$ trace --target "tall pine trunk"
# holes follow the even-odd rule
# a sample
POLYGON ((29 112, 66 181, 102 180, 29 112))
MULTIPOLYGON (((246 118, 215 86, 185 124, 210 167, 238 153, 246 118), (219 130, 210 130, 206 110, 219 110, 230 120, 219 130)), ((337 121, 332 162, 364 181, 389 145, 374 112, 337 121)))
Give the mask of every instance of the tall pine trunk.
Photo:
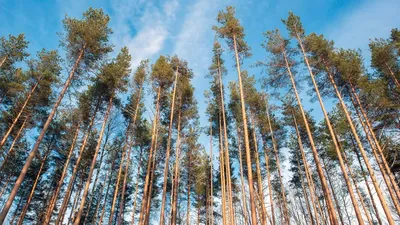
POLYGON ((25 108, 29 102, 34 92, 39 84, 39 80, 42 78, 39 78, 39 79, 31 89, 26 98, 24 102, 17 115, 14 119, 11 125, 8 129, 6 133, 3 137, 0 143, 0 149, 2 148, 6 141, 12 131, 14 127, 17 123, 23 112, 24 112, 25 108))
POLYGON ((248 219, 247 208, 247 200, 245 190, 244 175, 243 171, 242 154, 240 136, 239 127, 237 127, 238 152, 239 164, 240 173, 241 185, 241 197, 243 208, 243 212, 244 220, 246 221, 246 225, 249 221, 248 219))
POLYGON ((226 167, 227 171, 226 170, 227 182, 227 190, 228 194, 229 204, 230 217, 232 221, 232 224, 235 224, 234 208, 233 207, 232 189, 231 172, 230 165, 229 148, 227 132, 227 124, 225 116, 225 110, 224 93, 222 79, 222 75, 220 63, 219 59, 218 57, 217 61, 219 80, 220 97, 222 114, 222 122, 224 134, 225 158, 226 167))
POLYGON ((369 184, 368 180, 366 176, 366 172, 364 169, 359 152, 357 151, 356 146, 354 142, 353 138, 351 139, 353 147, 353 151, 355 154, 360 167, 361 173, 366 187, 373 207, 375 212, 375 215, 379 225, 382 225, 383 223, 380 217, 379 209, 375 201, 373 192, 372 191, 369 185, 369 184))
POLYGON ((141 146, 140 149, 140 153, 138 169, 136 177, 135 191, 133 201, 132 216, 131 225, 134 225, 135 215, 136 208, 137 204, 137 197, 139 185, 139 181, 140 171, 142 163, 143 148, 141 146))
POLYGON ((390 75, 394 82, 397 88, 400 89, 400 83, 398 79, 396 77, 393 71, 388 64, 388 63, 385 62, 385 65, 388 70, 390 75))
POLYGON ((174 225, 176 224, 177 210, 177 203, 178 195, 177 197, 179 186, 179 178, 180 164, 179 166, 180 160, 180 146, 181 142, 180 138, 181 126, 181 110, 179 110, 178 118, 177 133, 176 147, 175 160, 174 176, 173 180, 172 191, 171 214, 171 224, 174 225))
POLYGON ((133 115, 133 120, 131 126, 131 139, 129 145, 129 149, 128 156, 125 168, 124 175, 123 185, 122 187, 120 204, 120 208, 118 216, 118 223, 116 224, 120 225, 121 223, 121 219, 123 215, 123 207, 125 199, 125 194, 128 176, 129 168, 130 162, 131 164, 130 158, 131 160, 131 155, 133 140, 133 135, 136 124, 137 117, 139 109, 141 96, 142 89, 142 85, 141 84, 139 91, 136 104, 134 116, 133 115))
MULTIPOLYGON (((28 118, 26 118, 18 131, 6 155, 5 155, 0 167, 0 171, 2 171, 4 166, 5 166, 6 163, 8 158, 9 157, 11 152, 13 151, 14 147, 20 136, 27 122, 28 118)), ((1 146, 0 148, 1 150, 1 146)), ((0 180, 1 182, 1 178, 0 180)))
POLYGON ((155 154, 153 153, 154 149, 155 135, 158 130, 157 128, 159 116, 159 104, 161 89, 162 88, 158 87, 156 105, 156 110, 155 115, 153 120, 153 124, 151 142, 148 161, 147 165, 147 169, 145 181, 143 194, 142 199, 142 203, 139 220, 139 225, 143 225, 145 216, 145 212, 147 204, 148 196, 151 171, 153 158, 155 154))
POLYGON ((269 196, 270 201, 272 218, 271 224, 274 225, 276 224, 275 211, 275 209, 273 197, 273 193, 272 186, 270 169, 269 162, 269 155, 268 157, 269 150, 266 143, 265 139, 263 139, 263 146, 265 162, 266 166, 267 174, 267 178, 269 194, 270 198, 269 196))
POLYGON ((65 83, 63 88, 60 93, 58 98, 51 111, 38 137, 34 146, 29 155, 11 192, 6 203, 2 210, 0 214, 0 224, 3 224, 5 219, 17 193, 34 158, 44 137, 47 130, 51 123, 60 104, 74 76, 76 70, 80 62, 84 52, 83 48, 79 53, 79 54, 73 67, 65 83))
MULTIPOLYGON (((99 199, 97 201, 96 207, 94 213, 93 212, 93 217, 92 224, 96 224, 97 217, 97 213, 101 203, 102 197, 103 197, 102 194, 106 185, 106 183, 105 183, 104 183, 101 188, 99 194, 99 199)), ((115 162, 113 159, 110 167, 106 174, 106 176, 104 180, 104 182, 107 182, 108 185, 106 186, 109 186, 111 179, 113 171, 113 167, 115 162), (108 179, 108 183, 107 181, 108 179)), ((107 191, 104 197, 105 197, 105 203, 106 201, 106 196, 108 193, 108 188, 107 191)))
POLYGON ((253 139, 255 151, 255 157, 256 165, 258 192, 259 197, 260 201, 261 209, 261 218, 262 224, 267 224, 267 211, 265 207, 264 199, 263 184, 261 175, 261 171, 260 167, 258 149, 257 138, 256 134, 255 123, 254 115, 252 115, 251 120, 251 124, 253 132, 253 139))
POLYGON ((224 161, 225 163, 224 156, 224 149, 222 141, 222 126, 221 121, 222 123, 221 113, 219 113, 219 138, 220 158, 220 172, 221 192, 221 198, 222 205, 221 203, 222 208, 221 209, 222 217, 222 221, 223 225, 229 224, 228 223, 226 212, 226 185, 225 170, 224 161))
MULTIPOLYGON (((304 181, 300 164, 300 160, 298 154, 296 154, 297 164, 299 172, 299 176, 302 190, 304 199, 305 199, 306 206, 308 214, 309 220, 310 218, 310 223, 314 225, 315 223, 311 209, 311 208, 308 196, 307 191, 305 188, 305 186, 304 181)), ((304 211, 303 213, 306 219, 306 217, 304 211)), ((300 200, 300 204, 302 207, 302 204, 300 200)))
POLYGON ((391 193, 393 201, 398 205, 398 200, 400 200, 400 191, 397 183, 389 167, 381 146, 376 136, 370 121, 367 115, 353 86, 350 81, 351 94, 351 98, 354 108, 355 108, 368 141, 371 146, 373 154, 377 162, 381 172, 384 177, 388 175, 390 181, 390 185, 386 177, 385 181, 390 192, 394 192, 395 192, 397 199, 395 198, 393 193, 391 193), (356 100, 358 106, 357 108, 354 99, 356 100), (366 119, 364 123, 362 118, 366 119), (374 141, 370 140, 372 135, 373 140, 374 141), (394 190, 392 190, 391 184, 394 190), (377 147, 378 153, 376 150, 377 147), (375 143, 375 147, 374 144, 372 144, 375 143), (361 111, 361 116, 360 114, 361 111))
POLYGON ((284 57, 285 63, 292 85, 295 96, 305 125, 308 137, 309 137, 310 145, 313 155, 314 160, 317 168, 317 172, 320 179, 324 196, 327 206, 330 221, 332 225, 338 225, 338 221, 337 216, 335 212, 331 196, 331 194, 323 170, 318 154, 310 128, 301 102, 293 76, 287 57, 286 53, 283 49, 282 52, 284 57))
MULTIPOLYGON (((74 168, 67 187, 66 192, 63 199, 55 224, 57 225, 61 223, 62 223, 64 215, 65 215, 71 195, 72 189, 75 182, 75 179, 79 169, 80 163, 81 159, 82 161, 83 154, 93 126, 100 103, 100 100, 98 100, 97 104, 92 116, 85 135, 84 136, 80 149, 78 153, 78 157, 76 161, 75 166, 74 168)), ((54 197, 57 199, 57 196, 54 197)))
POLYGON ((213 187, 213 141, 212 134, 213 136, 212 127, 212 122, 210 118, 210 202, 211 220, 211 225, 214 225, 214 204, 213 187))
POLYGON ((163 186, 162 199, 161 209, 160 216, 160 220, 159 225, 164 225, 164 223, 165 217, 164 219, 165 210, 167 186, 169 163, 170 154, 171 142, 173 125, 174 113, 175 101, 177 85, 178 77, 178 67, 175 72, 175 78, 171 104, 170 109, 171 109, 170 114, 170 118, 168 132, 168 137, 167 144, 165 161, 164 172, 163 186))
POLYGON ((252 225, 253 224, 257 224, 257 219, 254 192, 253 184, 252 169, 249 140, 247 124, 247 120, 245 103, 244 96, 242 81, 240 66, 238 53, 236 40, 236 36, 233 37, 234 45, 235 57, 236 61, 236 65, 238 76, 240 93, 241 105, 242 118, 244 133, 244 139, 246 154, 246 160, 248 171, 249 195, 250 194, 251 216, 252 225))
MULTIPOLYGON (((336 84, 331 73, 327 67, 327 73, 332 85, 334 88, 337 98, 338 98, 346 117, 347 121, 350 126, 351 131, 356 141, 358 147, 364 160, 373 183, 377 194, 381 202, 384 211, 390 225, 394 225, 395 223, 392 216, 389 208, 381 190, 377 182, 376 177, 367 155, 362 144, 352 120, 349 113, 336 84)), ((308 68, 313 82, 315 87, 316 92, 319 99, 321 98, 314 77, 313 73, 310 66, 300 39, 299 38, 299 43, 301 48, 308 68)), ((333 133, 332 128, 329 122, 328 123, 329 117, 325 116, 327 121, 328 127, 330 130, 333 139, 337 141, 333 133)), ((356 210, 356 214, 360 224, 362 220, 360 213, 361 212, 356 210)), ((338 155, 339 161, 342 166, 342 158, 339 150, 338 155)), ((397 212, 400 214, 400 207, 395 204, 397 212)), ((348 176, 344 173, 347 185, 348 182, 346 176, 348 176)), ((321 108, 323 108, 322 100, 320 100, 321 108)), ((355 210, 357 206, 353 203, 355 210)), ((349 192, 351 197, 353 192, 349 192)), ((326 115, 324 108, 323 111, 326 115)), ((353 202, 353 196, 352 199, 353 202)))
POLYGON ((88 176, 80 205, 74 225, 79 225, 80 223, 81 215, 82 215, 89 189, 89 186, 91 182, 91 179, 95 165, 96 165, 96 161, 100 148, 106 124, 107 124, 108 119, 113 103, 112 105, 113 96, 111 96, 109 100, 108 107, 106 113, 105 113, 103 122, 102 126, 95 151, 92 162, 90 168, 88 176))
MULTIPOLYGON (((108 225, 111 225, 114 217, 115 206, 118 198, 119 190, 119 186, 121 179, 123 169, 123 165, 126 157, 127 152, 127 148, 125 146, 123 149, 121 158, 118 172, 117 176, 117 180, 115 186, 113 198, 112 203, 110 210, 110 213, 108 225)), ((127 136, 128 133, 127 131, 125 135, 127 136)), ((126 130, 128 131, 128 129, 126 130)))
POLYGON ((364 225, 364 223, 354 192, 346 169, 343 160, 340 150, 338 142, 335 135, 328 115, 320 93, 319 88, 315 80, 314 74, 312 70, 307 57, 301 39, 296 32, 298 42, 303 55, 304 60, 308 69, 314 88, 316 94, 322 111, 324 115, 325 121, 329 131, 331 138, 332 139, 341 170, 348 190, 357 219, 357 220, 360 225, 364 225))
POLYGON ((319 206, 318 196, 316 195, 316 191, 313 179, 311 176, 311 171, 309 167, 308 161, 307 161, 303 145, 298 127, 297 121, 295 117, 293 110, 292 112, 292 116, 294 123, 297 139, 299 146, 299 148, 304 166, 307 181, 308 185, 307 184, 310 194, 311 201, 313 208, 314 214, 317 225, 319 222, 319 217, 317 208, 316 203, 317 202, 319 206))
POLYGON ((287 205, 285 188, 283 184, 282 177, 282 175, 280 163, 278 152, 278 147, 275 139, 274 134, 272 127, 269 111, 268 103, 266 100, 266 109, 268 126, 269 128, 275 156, 276 162, 280 184, 282 191, 282 197, 284 213, 286 224, 290 225, 290 219, 288 213, 288 209, 287 205))
POLYGON ((64 179, 67 174, 68 169, 71 158, 72 157, 76 142, 77 141, 80 129, 80 122, 79 122, 73 139, 71 145, 66 161, 64 164, 63 170, 61 176, 58 181, 57 184, 56 188, 50 201, 49 206, 46 212, 44 223, 44 224, 48 224, 50 221, 52 213, 57 201, 58 195, 61 189, 64 179))
MULTIPOLYGON (((43 168, 45 164, 47 158, 50 152, 49 149, 46 154, 42 160, 40 167, 35 180, 31 189, 31 191, 25 204, 23 208, 17 223, 17 225, 22 225, 23 222, 26 215, 27 211, 32 199, 37 185, 40 179, 43 168)), ((10 224, 12 224, 11 222, 10 224)))

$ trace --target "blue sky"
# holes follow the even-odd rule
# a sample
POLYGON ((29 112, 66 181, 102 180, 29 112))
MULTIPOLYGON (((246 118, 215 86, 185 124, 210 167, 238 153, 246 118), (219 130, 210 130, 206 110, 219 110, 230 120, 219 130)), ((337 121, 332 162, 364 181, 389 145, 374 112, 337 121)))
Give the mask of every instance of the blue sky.
MULTIPOLYGON (((236 7, 238 17, 245 28, 246 40, 252 49, 253 56, 245 62, 244 69, 249 69, 250 73, 260 77, 260 68, 248 68, 257 61, 265 59, 265 52, 260 45, 263 40, 262 32, 277 28, 284 30, 281 19, 287 17, 288 11, 292 11, 301 17, 307 33, 313 32, 320 33, 335 41, 338 47, 362 49, 364 55, 368 60, 368 39, 378 37, 388 37, 391 28, 400 27, 400 22, 397 18, 400 11, 400 1, 396 0, 367 1, 345 0, 302 0, 298 1, 282 0, 257 1, 251 0, 244 1, 234 0, 200 0, 186 1, 180 0, 150 1, 142 0, 86 1, 60 0, 54 1, 0 0, 0 36, 11 34, 25 33, 30 43, 29 50, 33 56, 40 48, 53 49, 59 48, 59 37, 56 32, 62 32, 62 20, 66 14, 73 17, 79 17, 89 7, 102 8, 112 17, 110 26, 114 31, 110 41, 116 46, 116 50, 123 46, 128 46, 133 58, 132 64, 134 68, 141 60, 149 58, 153 63, 160 54, 176 54, 180 57, 186 59, 195 73, 194 84, 203 122, 205 122, 203 93, 208 87, 208 82, 204 77, 211 60, 211 50, 214 34, 211 27, 216 24, 215 18, 219 10, 224 9, 228 4, 236 7)), ((238 79, 230 55, 228 51, 225 55, 228 72, 225 82, 238 79)), ((304 90, 302 94, 307 109, 314 108, 318 120, 319 106, 308 102, 307 94, 304 90)))

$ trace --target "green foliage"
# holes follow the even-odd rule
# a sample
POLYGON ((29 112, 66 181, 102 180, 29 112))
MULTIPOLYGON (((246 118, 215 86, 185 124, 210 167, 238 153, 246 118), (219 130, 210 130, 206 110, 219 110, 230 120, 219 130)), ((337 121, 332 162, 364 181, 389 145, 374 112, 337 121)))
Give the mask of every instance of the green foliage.
POLYGON ((250 50, 251 49, 244 40, 245 35, 244 33, 244 29, 240 22, 236 17, 235 12, 235 8, 232 6, 227 6, 225 11, 219 11, 216 21, 222 26, 213 26, 213 30, 215 30, 217 34, 220 38, 226 39, 230 50, 234 50, 234 44, 236 40, 236 47, 239 55, 241 59, 246 58, 251 56, 250 50))
POLYGON ((65 33, 62 37, 63 39, 61 43, 66 49, 68 54, 69 60, 74 63, 81 51, 84 51, 83 62, 88 69, 93 67, 96 62, 102 59, 108 53, 112 51, 112 46, 108 43, 110 34, 113 32, 108 26, 110 18, 104 13, 102 9, 94 9, 90 8, 85 12, 83 14, 83 18, 80 20, 66 16, 63 22, 65 33))
POLYGON ((8 68, 9 69, 15 62, 19 62, 24 60, 25 58, 29 56, 29 55, 26 51, 29 42, 25 40, 25 36, 24 34, 20 34, 17 36, 9 35, 8 40, 4 37, 0 37, 0 64, 4 61, 3 65, 0 66, 1 69, 3 70, 8 68))

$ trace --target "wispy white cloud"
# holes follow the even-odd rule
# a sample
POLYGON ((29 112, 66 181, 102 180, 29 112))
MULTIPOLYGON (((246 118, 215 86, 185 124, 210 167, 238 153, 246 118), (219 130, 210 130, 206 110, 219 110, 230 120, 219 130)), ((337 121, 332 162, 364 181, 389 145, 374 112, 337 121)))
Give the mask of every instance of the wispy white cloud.
POLYGON ((359 48, 363 50, 364 54, 367 54, 369 39, 376 38, 388 38, 391 29, 400 26, 400 20, 396 19, 400 10, 400 1, 396 0, 381 0, 379 1, 367 1, 347 11, 343 15, 339 15, 337 20, 330 25, 326 27, 325 32, 329 38, 335 41, 336 46, 346 48, 359 48))
POLYGON ((215 22, 215 19, 219 8, 221 8, 221 1, 216 1, 198 0, 195 4, 188 6, 186 15, 183 21, 184 21, 175 41, 175 45, 172 52, 182 58, 188 61, 190 66, 194 69, 195 74, 202 76, 205 74, 198 74, 200 73, 204 73, 207 66, 211 61, 212 44, 214 35, 213 36, 212 26, 215 22))
POLYGON ((160 8, 148 1, 139 0, 135 2, 124 0, 113 2, 112 7, 114 11, 113 17, 114 23, 113 29, 114 33, 112 41, 117 47, 127 46, 129 49, 132 56, 132 67, 136 67, 141 60, 147 59, 152 57, 159 53, 163 49, 165 42, 169 36, 170 32, 169 31, 171 22, 175 19, 175 14, 180 4, 175 0, 166 1, 160 8))

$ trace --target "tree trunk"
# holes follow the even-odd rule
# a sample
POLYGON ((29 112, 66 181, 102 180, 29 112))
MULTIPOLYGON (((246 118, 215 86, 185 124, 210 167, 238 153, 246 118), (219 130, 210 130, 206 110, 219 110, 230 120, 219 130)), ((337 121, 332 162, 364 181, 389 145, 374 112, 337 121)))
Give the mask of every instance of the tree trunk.
MULTIPOLYGON (((0 143, 0 149, 2 148, 6 141, 12 131, 14 127, 17 123, 20 117, 24 111, 31 98, 39 83, 40 77, 39 79, 31 89, 31 90, 26 97, 26 98, 22 106, 17 115, 14 119, 11 125, 2 139, 0 143)), ((25 120, 26 122, 26 119, 25 120)))
MULTIPOLYGON (((247 212, 247 202, 245 190, 245 186, 244 179, 242 161, 242 156, 241 145, 240 136, 239 127, 237 126, 238 152, 239 157, 239 161, 241 184, 241 198, 243 207, 243 211, 244 219, 247 225, 249 222, 247 212)), ((268 174, 270 173, 268 172, 267 172, 268 174)))
MULTIPOLYGON (((301 168, 299 158, 297 153, 296 155, 297 161, 297 165, 299 170, 299 174, 302 190, 304 197, 309 217, 310 221, 310 223, 314 225, 315 224, 311 209, 311 208, 308 196, 307 191, 306 191, 304 182, 301 168)), ((302 206, 301 200, 300 203, 302 206)))
MULTIPOLYGON (((103 224, 102 222, 104 217, 107 203, 108 194, 109 192, 112 179, 112 176, 114 163, 113 163, 110 168, 111 170, 111 172, 107 186, 107 187, 104 199, 104 203, 103 203, 101 215, 99 219, 99 223, 97 224, 101 225, 103 224)), ((114 162, 114 160, 112 161, 114 162)))
POLYGON ((153 156, 153 150, 155 136, 157 128, 157 124, 159 115, 159 102, 161 89, 162 88, 158 87, 157 95, 156 108, 155 116, 153 122, 152 134, 150 152, 149 150, 149 155, 147 167, 144 189, 142 199, 142 203, 140 215, 139 220, 139 225, 142 225, 144 221, 143 221, 145 210, 146 205, 147 207, 148 192, 149 184, 150 180, 151 168, 153 156))
POLYGON ((67 174, 69 163, 71 159, 75 146, 79 134, 80 128, 80 122, 79 122, 73 139, 71 145, 66 161, 64 164, 63 170, 60 178, 57 184, 56 188, 52 197, 50 201, 49 206, 46 212, 44 223, 45 224, 49 224, 50 220, 51 220, 51 216, 57 201, 58 195, 61 189, 64 179, 67 174))
MULTIPOLYGON (((81 181, 78 188, 77 192, 75 194, 72 206, 71 207, 70 213, 69 217, 67 221, 67 225, 68 225, 73 222, 73 217, 75 217, 74 213, 78 203, 82 190, 84 181, 83 176, 84 174, 82 173, 81 177, 81 181)), ((64 220, 64 214, 62 217, 62 220, 64 220)), ((64 221, 61 221, 61 225, 63 222, 64 221)), ((65 211, 64 213, 66 213, 65 211)))
POLYGON ((105 113, 103 122, 101 130, 99 136, 97 144, 93 158, 90 168, 88 176, 84 190, 82 198, 78 212, 74 225, 79 225, 80 223, 81 216, 84 208, 89 189, 89 186, 91 182, 91 179, 96 162, 97 157, 100 149, 102 138, 104 133, 105 127, 107 123, 110 112, 113 104, 112 105, 113 96, 111 96, 109 100, 108 107, 106 113, 105 113))
POLYGON ((190 225, 190 207, 191 203, 190 199, 191 189, 190 180, 190 176, 191 170, 190 172, 191 166, 191 150, 190 148, 188 153, 189 155, 189 163, 188 172, 187 189, 187 208, 186 221, 186 225, 190 225))
POLYGON ((255 208, 254 195, 253 185, 252 168, 249 140, 248 134, 247 121, 246 111, 243 88, 242 83, 241 73, 238 53, 236 40, 236 36, 233 36, 236 65, 238 76, 240 93, 241 105, 242 116, 244 133, 244 138, 246 153, 246 159, 248 170, 248 174, 249 192, 250 196, 251 214, 251 220, 253 225, 257 224, 256 207, 255 208))
POLYGON ((258 193, 260 201, 261 209, 261 216, 262 224, 267 224, 267 216, 269 217, 266 210, 264 200, 263 184, 262 183, 261 172, 259 160, 258 147, 256 134, 255 123, 254 114, 251 118, 251 124, 253 131, 253 140, 255 148, 255 156, 257 175, 258 193))
MULTIPOLYGON (((99 199, 97 201, 95 212, 93 213, 93 217, 92 224, 96 224, 97 217, 97 213, 101 203, 102 198, 102 194, 106 185, 104 183, 101 188, 99 193, 100 193, 99 199)), ((116 161, 114 160, 113 159, 110 167, 106 174, 106 176, 104 180, 104 182, 107 182, 109 186, 112 175, 114 163, 116 161), (107 181, 108 179, 108 183, 107 181)), ((108 193, 108 187, 107 189, 107 195, 108 193)), ((105 198, 106 200, 106 196, 105 194, 105 198)))
POLYGON ((227 127, 225 115, 224 90, 223 92, 223 90, 222 75, 219 58, 218 58, 217 62, 218 68, 219 82, 220 96, 222 115, 222 122, 224 134, 225 155, 226 170, 227 182, 227 188, 229 204, 230 217, 233 225, 234 223, 235 225, 235 219, 233 206, 232 189, 231 172, 230 165, 229 148, 227 131, 227 127))
MULTIPOLYGON (((89 137, 96 117, 97 112, 99 108, 100 100, 98 100, 97 104, 92 116, 87 130, 82 142, 75 165, 66 190, 66 195, 65 193, 55 224, 57 225, 63 222, 63 217, 68 206, 68 203, 70 199, 71 195, 72 188, 75 182, 76 175, 77 175, 81 160, 89 137)), ((57 196, 54 197, 57 199, 57 196)))
POLYGON ((222 141, 222 127, 221 120, 222 122, 221 113, 219 113, 219 137, 220 157, 220 172, 221 190, 221 194, 222 210, 221 208, 222 214, 222 219, 223 225, 224 225, 228 224, 227 220, 226 209, 226 186, 225 184, 226 180, 225 176, 224 155, 224 149, 222 141))
POLYGON ((150 212, 151 204, 153 189, 154 176, 155 171, 156 159, 158 147, 158 136, 159 126, 157 126, 157 130, 155 134, 154 151, 154 155, 150 172, 151 172, 150 177, 149 193, 147 197, 147 204, 145 207, 145 212, 146 218, 145 216, 144 224, 147 225, 149 224, 150 212))
MULTIPOLYGON (((119 186, 122 174, 123 165, 124 163, 127 151, 127 150, 126 146, 123 150, 121 159, 118 172, 116 185, 114 191, 113 199, 112 204, 110 209, 110 213, 108 225, 111 225, 113 220, 115 207, 117 200, 119 192, 119 186)), ((127 134, 129 132, 126 132, 126 136, 127 134)))
POLYGON ((20 135, 26 124, 28 118, 26 118, 18 131, 18 132, 15 137, 7 153, 4 157, 3 163, 2 161, 0 168, 0 171, 2 171, 4 166, 5 166, 8 158, 11 152, 12 152, 15 145, 18 140, 20 135))
POLYGON ((269 109, 267 99, 266 101, 266 107, 267 119, 271 137, 275 156, 279 179, 282 191, 282 196, 284 213, 286 224, 290 225, 290 219, 288 213, 287 203, 286 198, 285 188, 283 184, 282 178, 282 174, 281 170, 279 157, 278 152, 278 147, 275 139, 274 134, 272 127, 271 121, 269 113, 269 109))
POLYGON ((369 211, 366 208, 363 197, 362 196, 359 190, 360 189, 357 184, 357 182, 354 176, 352 169, 350 165, 345 151, 343 151, 343 156, 347 167, 349 171, 350 177, 351 177, 353 182, 359 199, 364 212, 367 218, 369 224, 372 225, 373 225, 372 219, 370 213, 369 215, 369 211))
POLYGON ((396 78, 394 73, 387 63, 385 61, 385 64, 388 70, 390 75, 398 89, 400 89, 400 83, 398 79, 396 78))
POLYGON ((92 203, 93 199, 97 184, 98 178, 100 173, 103 160, 103 158, 105 154, 105 149, 108 142, 109 136, 109 129, 108 129, 106 138, 103 145, 102 150, 101 157, 100 155, 99 167, 96 173, 95 179, 92 186, 92 192, 91 190, 92 195, 90 197, 87 208, 86 212, 84 217, 83 224, 85 224, 86 219, 89 213, 92 203))
POLYGON ((302 160, 303 162, 306 175, 307 182, 308 184, 308 188, 310 192, 310 195, 314 213, 317 224, 319 223, 318 214, 317 208, 315 202, 317 202, 319 206, 318 196, 316 195, 316 191, 315 187, 308 163, 306 157, 303 145, 298 127, 297 121, 295 117, 293 110, 292 112, 291 111, 294 124, 297 138, 301 155, 302 160))
POLYGON ((311 68, 304 50, 302 42, 299 36, 297 36, 297 39, 301 49, 303 56, 305 62, 309 72, 314 88, 316 94, 322 111, 332 140, 335 148, 336 154, 338 157, 339 164, 344 177, 345 182, 348 190, 357 219, 357 220, 360 225, 364 225, 364 222, 362 218, 361 212, 358 206, 353 189, 348 174, 346 170, 340 150, 338 143, 338 141, 333 131, 332 125, 330 121, 329 117, 326 111, 322 98, 320 94, 319 89, 314 77, 314 74, 311 68))
POLYGON ((211 225, 214 225, 214 205, 213 188, 213 141, 212 136, 213 138, 212 126, 212 122, 210 118, 210 172, 210 181, 211 179, 210 186, 210 202, 211 220, 211 225))
POLYGON ((368 141, 371 146, 373 154, 377 162, 381 172, 385 179, 386 184, 390 192, 394 192, 393 191, 385 175, 390 178, 390 182, 395 192, 397 199, 395 198, 393 193, 390 193, 393 201, 396 201, 395 205, 399 205, 398 200, 400 197, 400 193, 399 188, 391 171, 389 167, 380 144, 376 136, 372 126, 366 113, 354 88, 354 86, 350 82, 351 92, 351 99, 354 107, 360 120, 362 126, 366 135, 368 141), (355 99, 359 107, 356 106, 354 99, 355 99), (361 117, 364 117, 365 123, 363 121, 361 117), (379 150, 377 155, 376 148, 379 150), (371 140, 370 134, 374 140, 371 140), (361 110, 361 115, 359 114, 361 110), (367 133, 369 129, 369 134, 367 133), (375 147, 373 144, 374 141, 375 147))
POLYGON ((372 205, 374 209, 377 220, 379 225, 381 225, 383 224, 381 218, 380 219, 380 214, 377 206, 375 202, 374 197, 367 178, 365 174, 367 174, 366 173, 362 164, 361 160, 361 156, 360 156, 358 151, 354 148, 356 148, 356 146, 353 139, 351 139, 354 147, 353 151, 356 155, 357 160, 359 164, 364 181, 365 185, 367 188, 368 193, 371 200, 372 205))
MULTIPOLYGON (((18 225, 22 225, 24 219, 27 212, 29 206, 33 197, 36 187, 40 179, 43 168, 45 164, 47 158, 50 152, 48 149, 47 152, 43 159, 42 160, 40 167, 34 182, 29 196, 23 208, 18 221, 17 224, 18 225)), ((12 224, 11 222, 10 224, 12 224)))
POLYGON ((325 172, 327 175, 328 181, 332 191, 333 198, 335 202, 337 209, 337 210, 341 224, 341 225, 345 225, 343 217, 342 212, 337 196, 335 192, 335 188, 334 187, 330 176, 326 167, 327 167, 327 165, 325 161, 324 163, 324 168, 325 172))
POLYGON ((71 71, 65 83, 63 88, 60 93, 58 98, 51 111, 34 146, 29 155, 11 192, 6 203, 2 210, 0 214, 0 224, 3 224, 5 219, 17 193, 21 185, 30 166, 38 150, 42 140, 44 137, 47 130, 50 125, 57 110, 72 80, 76 70, 84 53, 83 48, 79 53, 74 66, 71 71))
POLYGON ((11 180, 9 177, 6 182, 0 192, 0 200, 3 195, 8 186, 8 185, 11 180))
POLYGON ((142 87, 141 85, 138 94, 136 106, 134 115, 132 123, 131 132, 132 132, 130 141, 129 148, 128 156, 126 164, 125 169, 123 184, 121 193, 120 208, 118 216, 118 223, 116 224, 120 225, 121 223, 121 217, 123 214, 123 207, 125 198, 125 194, 127 182, 128 175, 131 156, 132 147, 133 141, 133 135, 136 124, 137 117, 140 104, 142 87))
POLYGON ((176 148, 175 159, 176 157, 175 163, 174 174, 172 191, 171 214, 171 224, 174 225, 176 224, 176 220, 177 214, 176 216, 177 210, 177 197, 179 186, 179 181, 178 183, 179 178, 180 164, 179 166, 180 161, 179 157, 180 157, 180 144, 181 120, 181 110, 179 110, 178 118, 177 133, 176 148))
POLYGON ((0 63, 0 69, 5 62, 7 58, 7 56, 4 56, 0 63))
POLYGON ((169 124, 168 135, 166 153, 165 163, 164 170, 163 189, 162 196, 162 202, 160 216, 160 225, 164 225, 164 220, 165 220, 164 216, 165 212, 166 194, 167 190, 167 183, 169 166, 170 150, 171 146, 172 130, 174 115, 175 100, 176 94, 177 85, 178 77, 178 69, 176 69, 175 74, 174 89, 173 87, 172 99, 170 109, 171 109, 170 114, 170 119, 169 124))
MULTIPOLYGON (((328 76, 330 80, 344 112, 349 125, 358 147, 360 151, 366 165, 379 198, 387 218, 390 225, 394 225, 395 224, 389 208, 384 197, 382 192, 376 180, 375 174, 371 165, 368 159, 368 157, 363 147, 360 139, 356 131, 356 129, 353 123, 349 113, 340 93, 333 78, 333 77, 328 68, 326 68, 328 76)), ((324 115, 326 114, 318 89, 317 85, 314 79, 314 76, 311 69, 306 56, 302 45, 299 38, 299 42, 303 52, 304 57, 312 79, 317 95, 320 100, 321 108, 323 108, 324 115)), ((354 195, 351 186, 348 185, 349 192, 352 197, 353 206, 354 206, 359 223, 362 223, 362 217, 355 200, 353 202, 354 195)), ((334 142, 337 141, 333 133, 329 120, 328 116, 325 116, 332 138, 334 142)), ((338 156, 341 167, 343 162, 340 152, 338 150, 338 156)), ((347 173, 343 172, 345 177, 346 184, 349 183, 347 173)), ((395 204, 398 213, 400 214, 400 207, 395 204)))
POLYGON ((135 190, 133 203, 132 214, 132 218, 131 225, 134 225, 135 214, 137 202, 138 187, 139 183, 139 179, 140 171, 142 163, 143 148, 141 146, 138 169, 136 179, 135 190))
POLYGON ((269 155, 268 157, 269 148, 267 151, 267 147, 268 148, 265 140, 263 138, 263 142, 264 148, 263 147, 264 153, 264 155, 267 172, 267 177, 269 193, 269 196, 271 208, 272 220, 271 224, 274 225, 276 224, 275 214, 275 210, 273 197, 273 193, 271 180, 271 176, 269 164, 269 155))

